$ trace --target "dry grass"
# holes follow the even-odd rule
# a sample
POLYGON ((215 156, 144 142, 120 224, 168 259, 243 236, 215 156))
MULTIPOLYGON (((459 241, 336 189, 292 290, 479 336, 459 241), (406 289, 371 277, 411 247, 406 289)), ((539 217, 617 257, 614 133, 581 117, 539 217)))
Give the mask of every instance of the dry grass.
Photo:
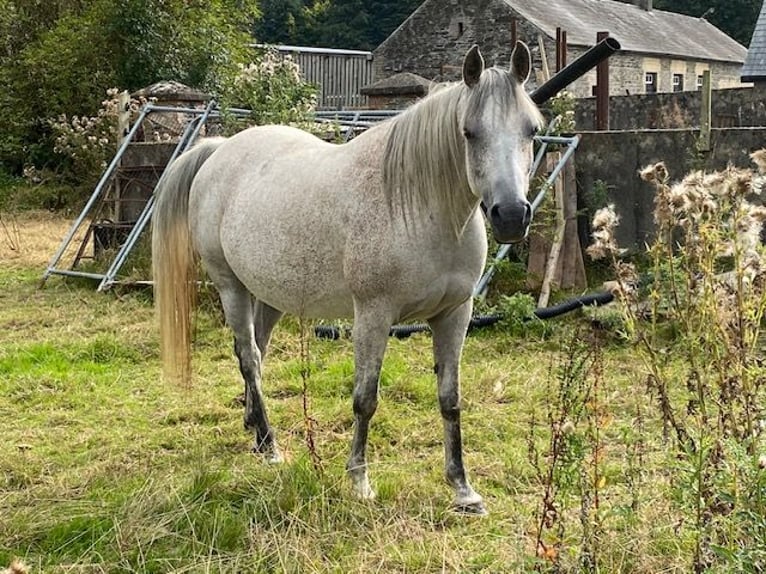
POLYGON ((72 224, 73 220, 63 219, 58 214, 45 211, 33 211, 35 212, 0 213, 0 260, 4 269, 27 269, 35 267, 40 268, 42 272, 72 224))

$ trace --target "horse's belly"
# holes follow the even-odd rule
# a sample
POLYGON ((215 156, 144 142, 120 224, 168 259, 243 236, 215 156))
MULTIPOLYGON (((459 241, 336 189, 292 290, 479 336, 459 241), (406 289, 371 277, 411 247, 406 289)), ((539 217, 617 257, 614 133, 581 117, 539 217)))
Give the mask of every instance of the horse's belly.
POLYGON ((227 261, 233 272, 255 297, 271 306, 293 315, 311 318, 344 318, 353 316, 353 305, 351 293, 344 281, 338 256, 310 247, 296 251, 294 244, 288 244, 278 249, 270 249, 267 242, 247 248, 223 245, 227 261))

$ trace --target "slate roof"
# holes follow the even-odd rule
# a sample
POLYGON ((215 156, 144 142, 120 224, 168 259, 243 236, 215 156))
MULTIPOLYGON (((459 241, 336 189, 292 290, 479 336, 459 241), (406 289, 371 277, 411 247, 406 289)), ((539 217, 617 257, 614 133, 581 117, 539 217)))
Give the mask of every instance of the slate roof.
MULTIPOLYGON (((648 11, 637 6, 613 0, 501 0, 551 38, 555 38, 556 26, 566 30, 568 45, 593 46, 598 31, 607 31, 621 43, 623 51, 637 52, 649 55, 672 56, 688 59, 743 63, 747 53, 746 48, 704 19, 653 9, 648 11)), ((766 46, 766 29, 764 31, 764 46, 766 46)))
POLYGON ((762 5, 760 13, 750 44, 741 76, 741 81, 746 82, 761 81, 766 79, 766 1, 762 5))

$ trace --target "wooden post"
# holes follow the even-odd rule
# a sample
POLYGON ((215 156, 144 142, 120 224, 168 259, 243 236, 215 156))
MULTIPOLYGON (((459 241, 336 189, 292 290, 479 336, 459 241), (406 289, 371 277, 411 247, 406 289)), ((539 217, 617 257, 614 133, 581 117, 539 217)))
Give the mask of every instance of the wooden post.
POLYGON ((702 93, 702 104, 700 120, 700 134, 697 146, 699 151, 710 151, 711 147, 712 108, 712 90, 710 69, 703 72, 702 93))
MULTIPOLYGON (((531 289, 541 288, 540 297, 541 306, 547 303, 551 289, 580 290, 587 288, 584 261, 577 228, 577 191, 574 155, 564 167, 553 187, 556 228, 553 241, 544 234, 532 232, 529 242, 529 255, 527 273, 527 287, 531 289)), ((557 164, 561 156, 560 152, 551 152, 546 159, 547 165, 544 171, 551 172, 557 164)))
POLYGON ((567 41, 567 30, 562 30, 561 39, 561 69, 565 68, 567 65, 567 54, 568 50, 567 41))
POLYGON ((126 91, 122 91, 118 96, 118 110, 116 132, 116 139, 118 149, 122 144, 123 140, 129 131, 130 125, 130 94, 126 91))
MULTIPOLYGON (((116 135, 117 148, 119 149, 130 130, 130 95, 127 91, 123 91, 117 95, 117 114, 116 135)), ((114 201, 112 217, 114 222, 120 222, 122 219, 122 182, 120 174, 119 166, 113 181, 114 181, 112 193, 114 201)))
POLYGON ((518 39, 517 26, 518 18, 515 16, 511 16, 511 41, 512 49, 514 48, 518 39))
MULTIPOLYGON (((544 275, 538 300, 537 308, 543 308, 547 306, 552 285, 555 283, 555 277, 559 262, 559 258, 564 240, 565 236, 566 220, 564 216, 564 187, 560 176, 554 184, 553 188, 554 196, 556 229, 546 263, 544 275)), ((553 166, 558 162, 561 154, 557 152, 548 156, 552 161, 553 166)))
POLYGON ((547 59, 547 55, 544 43, 544 39, 542 34, 538 34, 538 42, 541 58, 541 62, 543 77, 543 81, 548 81, 551 77, 547 59))

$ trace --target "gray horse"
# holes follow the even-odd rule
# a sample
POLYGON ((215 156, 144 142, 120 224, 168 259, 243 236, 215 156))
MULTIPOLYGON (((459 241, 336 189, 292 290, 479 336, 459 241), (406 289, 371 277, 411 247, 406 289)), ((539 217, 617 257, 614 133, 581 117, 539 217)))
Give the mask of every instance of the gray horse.
POLYGON ((344 145, 332 145, 298 129, 282 126, 254 127, 227 139, 207 140, 180 157, 170 168, 158 193, 153 220, 153 263, 156 303, 160 320, 161 347, 166 375, 186 381, 190 376, 190 328, 197 253, 219 293, 227 322, 235 334, 235 350, 245 384, 245 426, 255 434, 255 450, 278 462, 282 458, 266 413, 261 388, 261 366, 273 328, 285 312, 309 318, 353 318, 355 373, 353 397, 355 428, 347 469, 357 496, 374 498, 365 465, 369 422, 377 408, 379 377, 390 327, 397 321, 426 319, 432 330, 439 403, 443 420, 446 478, 456 491, 455 507, 463 512, 485 513, 482 497, 469 485, 462 459, 459 395, 459 363, 472 308, 472 290, 483 268, 487 247, 482 209, 498 242, 516 242, 526 237, 532 213, 527 196, 534 135, 543 118, 522 87, 530 72, 530 51, 520 42, 513 49, 510 70, 487 68, 476 45, 465 55, 462 82, 440 86, 400 116, 372 128, 344 145))

